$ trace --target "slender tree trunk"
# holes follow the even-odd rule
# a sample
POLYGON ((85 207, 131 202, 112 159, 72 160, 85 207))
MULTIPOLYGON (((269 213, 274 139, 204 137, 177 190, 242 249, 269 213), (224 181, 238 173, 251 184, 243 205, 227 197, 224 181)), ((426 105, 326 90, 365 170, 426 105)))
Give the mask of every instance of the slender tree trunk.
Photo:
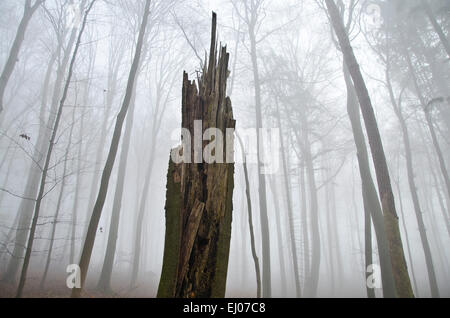
MULTIPOLYGON (((371 229, 372 225, 369 209, 365 209, 364 217, 365 231, 365 255, 366 277, 366 282, 370 275, 371 274, 367 271, 368 265, 369 267, 372 263, 373 265, 372 249, 372 233, 371 229)), ((375 290, 372 288, 366 283, 366 290, 368 298, 375 298, 375 290)))
POLYGON ((307 280, 311 273, 310 266, 310 259, 309 236, 309 230, 307 210, 307 198, 306 194, 305 173, 305 167, 302 165, 300 169, 300 175, 299 179, 300 187, 301 209, 302 230, 303 236, 303 247, 304 269, 304 279, 307 280))
MULTIPOLYGON (((61 95, 62 86, 74 43, 76 39, 77 33, 75 28, 71 33, 62 61, 58 68, 54 85, 50 111, 48 120, 44 121, 42 116, 45 112, 47 101, 47 89, 43 90, 41 109, 41 120, 46 123, 39 126, 38 136, 35 149, 32 154, 35 162, 39 163, 39 166, 32 166, 28 175, 23 197, 28 198, 32 198, 36 197, 38 190, 40 177, 42 172, 43 156, 47 148, 47 143, 50 138, 51 130, 48 128, 54 126, 55 118, 61 95)), ((19 228, 16 232, 15 244, 13 251, 13 255, 8 264, 7 270, 2 281, 11 282, 16 281, 17 276, 24 251, 24 247, 26 243, 32 218, 31 210, 33 210, 35 202, 30 200, 22 200, 19 207, 18 212, 20 216, 19 223, 19 228)), ((61 45, 59 45, 55 57, 56 58, 62 50, 61 45)))
POLYGON ((142 233, 143 227, 143 222, 146 209, 147 199, 149 192, 150 184, 154 163, 154 154, 155 150, 156 138, 152 138, 150 157, 145 178, 144 186, 142 192, 139 207, 136 224, 136 230, 134 240, 134 246, 132 275, 131 278, 130 289, 135 287, 137 280, 139 272, 140 263, 141 255, 142 233))
POLYGON ((120 213, 122 208, 122 202, 123 198, 127 164, 132 131, 135 105, 135 93, 134 91, 133 96, 127 117, 126 124, 119 161, 117 181, 115 189, 111 219, 109 229, 107 246, 100 277, 97 288, 105 292, 110 293, 112 292, 111 285, 111 277, 113 268, 119 230, 120 213))
POLYGON ((309 191, 310 202, 310 206, 312 241, 311 273, 311 275, 306 282, 306 297, 316 297, 318 285, 320 269, 321 249, 321 242, 319 230, 319 223, 317 190, 313 163, 308 133, 307 122, 305 118, 302 123, 303 130, 303 139, 304 145, 303 153, 305 161, 309 191))
POLYGON ((269 223, 267 209, 267 195, 265 175, 262 172, 262 159, 263 147, 261 137, 259 131, 262 127, 262 118, 261 87, 258 64, 257 53, 257 46, 254 26, 249 26, 249 33, 251 46, 250 49, 255 92, 255 108, 256 118, 257 138, 258 180, 259 202, 261 228, 262 240, 262 265, 263 269, 262 273, 263 291, 263 298, 271 298, 271 287, 270 238, 269 223))
POLYGON ((397 190, 399 198, 400 210, 400 214, 402 222, 402 226, 405 234, 405 240, 408 254, 409 262, 411 268, 410 269, 412 275, 413 281, 414 291, 416 296, 419 297, 418 287, 416 278, 415 273, 412 255, 410 244, 409 233, 406 224, 404 212, 402 199, 399 182, 397 182, 397 190))
POLYGON ((106 93, 104 115, 101 127, 99 146, 97 149, 95 158, 95 170, 92 177, 90 194, 88 202, 88 213, 86 217, 87 220, 82 239, 84 240, 87 233, 90 216, 90 211, 92 211, 98 191, 98 186, 100 179, 100 166, 102 161, 104 150, 103 146, 106 142, 110 112, 111 112, 114 100, 117 93, 117 86, 119 69, 125 50, 122 49, 118 56, 117 60, 111 60, 114 58, 110 58, 110 61, 108 73, 108 87, 106 93))
POLYGON ((447 213, 450 213, 450 203, 447 199, 447 206, 444 205, 444 200, 442 196, 441 190, 439 185, 439 181, 437 177, 436 173, 434 170, 433 161, 430 156, 428 152, 426 152, 427 160, 429 164, 429 168, 433 179, 434 185, 434 187, 438 200, 441 210, 442 216, 446 225, 447 231, 450 237, 450 218, 447 213))
MULTIPOLYGON (((383 289, 383 295, 390 298, 395 297, 395 285, 385 228, 382 211, 378 196, 372 177, 370 170, 369 158, 366 143, 360 118, 360 112, 357 98, 354 86, 350 75, 344 61, 343 69, 347 90, 347 110, 352 127, 353 134, 357 151, 357 156, 360 174, 362 182, 362 192, 364 209, 365 227, 365 254, 366 280, 370 274, 367 270, 367 267, 372 264, 371 222, 373 222, 378 246, 383 289)), ((369 299, 375 297, 374 290, 369 288, 366 284, 369 299)))
MULTIPOLYGON (((330 272, 329 270, 331 285, 330 291, 331 295, 334 295, 335 289, 335 280, 334 263, 335 265, 333 254, 333 244, 332 231, 331 216, 330 197, 329 184, 325 184, 325 191, 324 195, 325 199, 326 224, 327 232, 328 255, 330 262, 330 272)), ((323 180, 327 180, 328 174, 324 171, 328 169, 326 169, 324 164, 323 176, 323 180)))
POLYGON ((418 97, 425 114, 425 117, 432 139, 441 170, 442 176, 444 180, 449 198, 450 196, 450 180, 443 154, 439 142, 431 116, 431 112, 432 102, 428 103, 426 102, 418 83, 417 77, 413 66, 410 54, 406 48, 405 43, 403 43, 403 48, 404 54, 408 65, 408 69, 416 92, 417 97, 418 97))
POLYGON ((82 25, 78 37, 69 67, 69 71, 63 93, 56 116, 50 140, 42 173, 41 180, 35 206, 33 218, 28 240, 23 266, 16 295, 16 298, 21 298, 26 279, 27 272, 31 254, 37 222, 39 217, 40 209, 44 193, 47 175, 51 157, 56 138, 57 133, 64 106, 65 101, 67 97, 70 83, 73 73, 74 66, 79 48, 81 43, 81 39, 86 25, 88 15, 96 0, 92 0, 85 13, 82 25))
MULTIPOLYGON (((288 215, 289 233, 291 246, 291 250, 293 262, 294 276, 296 292, 296 297, 299 298, 301 297, 301 293, 300 278, 298 262, 297 249, 295 238, 294 221, 291 196, 291 192, 289 184, 289 180, 288 169, 285 151, 282 129, 280 111, 279 111, 278 102, 276 106, 277 122, 278 126, 280 130, 280 147, 283 171, 283 183, 286 196, 288 215)), ((279 210, 275 212, 279 214, 279 210)))
POLYGON ((45 0, 38 0, 32 5, 30 0, 25 1, 24 11, 23 15, 18 27, 13 44, 10 50, 6 63, 0 76, 0 116, 2 112, 4 107, 3 102, 6 88, 13 72, 18 59, 21 47, 24 40, 26 31, 30 21, 32 17, 38 8, 45 0))
POLYGON ((395 201, 392 190, 388 168, 382 142, 370 97, 364 80, 344 26, 337 7, 334 0, 325 0, 327 8, 343 54, 345 62, 353 81, 364 119, 374 162, 385 220, 393 270, 397 294, 398 297, 414 297, 406 265, 400 233, 395 205, 395 201))
POLYGON ((135 54, 129 76, 125 97, 120 111, 117 118, 110 149, 108 155, 102 175, 100 186, 97 199, 93 209, 79 263, 81 279, 81 288, 74 288, 72 291, 72 297, 80 297, 84 286, 94 243, 98 225, 102 212, 105 201, 112 170, 115 160, 121 136, 122 129, 128 110, 132 96, 140 60, 148 19, 150 12, 150 6, 151 0, 146 0, 141 27, 139 33, 135 54))
POLYGON ((291 128, 294 132, 302 154, 305 165, 308 183, 311 220, 311 247, 312 253, 311 258, 310 275, 306 278, 305 285, 305 297, 316 297, 320 271, 321 251, 321 247, 319 225, 319 218, 318 211, 319 213, 317 190, 313 160, 309 138, 309 131, 307 118, 300 116, 301 136, 299 135, 293 122, 288 113, 287 118, 291 128))
POLYGON ((338 232, 340 233, 338 225, 337 217, 336 196, 335 189, 335 185, 333 182, 330 186, 331 198, 331 203, 332 209, 331 220, 333 228, 333 239, 335 246, 335 251, 337 262, 337 272, 338 284, 341 284, 344 279, 345 279, 343 265, 342 260, 341 245, 338 232))
POLYGON ((70 244, 69 259, 69 263, 71 264, 75 263, 76 247, 76 232, 78 220, 78 210, 80 194, 82 183, 81 169, 82 147, 82 134, 84 130, 84 113, 81 117, 81 121, 80 126, 79 135, 78 156, 76 181, 74 197, 72 212, 71 228, 70 235, 70 244))
POLYGON ((276 183, 274 178, 271 175, 269 178, 269 185, 271 189, 273 196, 272 195, 275 211, 277 212, 275 216, 276 216, 276 230, 277 238, 278 256, 280 264, 280 277, 281 293, 282 297, 285 297, 287 293, 287 285, 286 272, 285 257, 283 251, 283 234, 280 215, 279 211, 281 211, 279 203, 279 197, 276 183))
POLYGON ((47 276, 51 261, 53 250, 54 240, 58 222, 58 219, 65 192, 66 180, 67 168, 67 164, 69 160, 69 154, 72 143, 73 130, 75 122, 75 107, 72 113, 72 124, 70 128, 69 137, 68 143, 66 148, 64 157, 63 174, 63 179, 61 184, 61 188, 58 196, 56 208, 54 218, 54 222, 52 225, 49 247, 47 256, 44 271, 41 279, 40 286, 41 291, 44 289, 47 276))
POLYGON ((414 177, 412 152, 408 128, 401 109, 401 105, 396 101, 390 79, 389 70, 389 64, 386 70, 386 77, 389 94, 394 111, 399 121, 403 137, 403 141, 405 150, 405 155, 409 188, 412 199, 422 245, 425 256, 429 281, 432 297, 437 298, 439 297, 439 292, 431 252, 423 218, 414 177))
MULTIPOLYGON (((254 234, 253 221, 252 209, 250 185, 249 178, 248 169, 246 161, 245 152, 241 139, 237 136, 241 149, 243 156, 243 164, 245 183, 245 190, 247 207, 248 215, 248 220, 251 243, 251 251, 254 263, 255 269, 257 288, 257 298, 261 298, 261 277, 259 261, 256 250, 255 238, 254 234)), ((280 269, 284 272, 284 266, 280 269)), ((278 222, 279 224, 279 218, 277 218, 278 222)))

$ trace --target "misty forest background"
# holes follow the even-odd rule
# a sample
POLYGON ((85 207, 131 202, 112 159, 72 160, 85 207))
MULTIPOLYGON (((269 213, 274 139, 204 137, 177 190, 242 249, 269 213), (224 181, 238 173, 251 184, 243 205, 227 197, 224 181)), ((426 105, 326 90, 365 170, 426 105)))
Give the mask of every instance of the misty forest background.
MULTIPOLYGON (((194 79, 202 68, 210 41, 211 10, 218 14, 218 38, 230 54, 228 88, 238 129, 261 127, 281 129, 279 168, 274 174, 258 175, 258 164, 247 164, 249 181, 246 185, 243 164, 235 164, 232 231, 226 297, 256 297, 257 286, 248 217, 248 198, 252 207, 255 249, 261 269, 262 295, 276 297, 382 297, 381 289, 366 289, 367 265, 381 263, 388 250, 379 248, 386 202, 379 198, 375 168, 372 161, 370 136, 366 134, 350 72, 342 58, 341 39, 333 29, 330 1, 298 0, 279 1, 259 0, 68 0, 1 0, 0 7, 0 297, 16 296, 18 285, 24 296, 68 296, 66 267, 79 261, 118 115, 125 99, 130 101, 99 224, 97 228, 85 289, 88 296, 156 297, 163 260, 165 225, 164 209, 169 152, 178 143, 171 139, 173 131, 181 125, 181 90, 183 69, 194 79), (146 30, 142 32, 144 13, 148 12, 146 30), (73 8, 82 7, 80 16, 73 15, 73 8), (26 253, 32 227, 32 248, 26 253), (134 86, 129 85, 134 65, 134 86)), ((445 0, 348 0, 335 2, 345 27, 369 91, 382 140, 394 198, 404 255, 413 292, 416 297, 450 297, 450 69, 450 3, 445 0)), ((244 144, 247 153, 255 155, 255 145, 244 144)), ((242 155, 236 141, 236 156, 242 155)))

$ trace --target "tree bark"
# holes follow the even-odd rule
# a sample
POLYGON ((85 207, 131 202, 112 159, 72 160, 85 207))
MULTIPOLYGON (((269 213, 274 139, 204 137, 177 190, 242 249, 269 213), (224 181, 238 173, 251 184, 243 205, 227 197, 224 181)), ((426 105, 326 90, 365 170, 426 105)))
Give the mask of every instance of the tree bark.
MULTIPOLYGON (((362 191, 365 214, 369 211, 374 226, 378 247, 384 297, 390 298, 395 297, 395 284, 391 262, 391 257, 389 253, 386 230, 384 222, 382 209, 380 203, 377 192, 370 170, 369 156, 367 150, 365 138, 361 124, 359 106, 354 86, 350 75, 344 61, 344 77, 347 89, 347 110, 352 127, 353 134, 357 151, 357 155, 362 184, 362 191)), ((366 266, 371 265, 366 263, 366 266)))
MULTIPOLYGON (((133 124, 135 104, 135 97, 133 97, 126 120, 126 124, 119 161, 117 181, 114 195, 112 213, 109 228, 107 246, 99 281, 97 287, 99 289, 110 294, 112 291, 111 286, 111 278, 116 250, 117 240, 119 232, 119 225, 125 181, 127 164, 133 124)), ((135 91, 132 95, 135 96, 135 91)))
POLYGON ((286 297, 287 293, 287 283, 286 272, 285 255, 283 247, 283 233, 281 219, 279 211, 281 211, 279 201, 279 196, 275 178, 273 176, 269 176, 269 184, 272 195, 273 202, 275 211, 277 211, 275 216, 276 224, 276 237, 278 252, 278 258, 280 266, 280 279, 281 293, 281 297, 286 297))
POLYGON ((142 22, 140 28, 136 49, 128 80, 126 91, 122 106, 118 115, 109 151, 103 172, 97 199, 93 209, 88 228, 79 263, 81 279, 81 288, 73 288, 71 297, 76 298, 80 297, 84 286, 96 235, 98 225, 106 198, 107 193, 112 170, 114 165, 124 123, 128 110, 132 96, 140 60, 148 19, 150 12, 150 6, 151 0, 146 0, 142 22))
MULTIPOLYGON (((261 298, 261 275, 259 261, 256 250, 255 238, 253 224, 252 206, 251 201, 249 176, 248 171, 246 160, 245 151, 241 139, 237 136, 241 149, 243 156, 243 164, 245 183, 245 190, 247 207, 248 215, 248 220, 249 228, 251 243, 251 251, 254 263, 255 269, 257 288, 257 298, 261 298)), ((284 270, 284 265, 283 268, 280 270, 284 270)))
POLYGON ((67 168, 67 164, 69 160, 69 156, 70 148, 72 144, 73 131, 75 120, 75 107, 72 113, 72 124, 70 128, 68 143, 66 148, 64 157, 63 174, 63 178, 60 191, 58 195, 57 203, 54 218, 54 222, 52 225, 48 252, 44 270, 41 280, 40 285, 40 289, 42 290, 44 289, 47 276, 51 261, 52 253, 53 251, 54 239, 57 227, 59 214, 61 209, 61 206, 64 200, 63 199, 65 193, 66 179, 67 168))
POLYGON ((28 239, 21 275, 17 289, 16 298, 21 298, 25 283, 34 240, 34 236, 40 212, 41 205, 45 189, 47 174, 56 138, 57 133, 65 102, 67 97, 70 84, 76 59, 81 42, 81 40, 86 24, 88 15, 92 8, 96 0, 92 0, 84 15, 83 21, 77 40, 70 64, 69 70, 61 100, 59 105, 51 135, 43 169, 38 194, 36 200, 33 218, 28 239))
POLYGON ((325 0, 334 30, 337 36, 345 61, 354 84, 365 123, 373 158, 378 182, 379 192, 381 199, 385 220, 393 270, 397 294, 398 297, 414 297, 404 255, 395 205, 395 200, 393 195, 389 172, 381 138, 370 97, 359 66, 353 51, 348 35, 342 22, 338 8, 333 0, 325 0))
POLYGON ((301 165, 299 173, 300 173, 299 180, 300 188, 301 208, 300 212, 301 216, 303 244, 304 271, 304 279, 310 276, 310 257, 309 238, 309 234, 307 202, 306 190, 305 177, 305 168, 303 164, 301 165))
MULTIPOLYGON (((231 233, 232 205, 234 163, 205 163, 188 163, 184 162, 177 164, 170 160, 167 181, 166 206, 166 234, 162 272, 157 297, 204 298, 224 297, 226 282, 231 233)), ((202 75, 198 80, 198 90, 196 83, 189 80, 187 73, 183 75, 182 112, 182 128, 188 129, 192 137, 199 133, 194 127, 194 120, 202 120, 202 133, 209 128, 217 128, 222 132, 235 127, 230 99, 226 95, 229 55, 223 46, 217 58, 216 35, 216 14, 213 13, 209 63, 206 63, 202 75)), ((233 148, 233 144, 228 144, 232 140, 226 140, 226 145, 221 145, 223 149, 215 148, 215 153, 226 153, 225 148, 233 148)), ((189 157, 199 159, 196 149, 191 149, 189 157)), ((181 150, 177 148, 171 153, 181 150)))
POLYGON ((259 201, 262 242, 263 287, 263 298, 271 298, 271 280, 270 247, 270 236, 268 215, 267 208, 267 195, 265 175, 261 174, 262 166, 262 150, 263 148, 261 138, 259 131, 262 127, 262 118, 261 87, 258 64, 256 36, 254 26, 250 25, 249 28, 250 44, 251 42, 250 50, 255 91, 255 109, 256 119, 257 137, 258 181, 259 201))
MULTIPOLYGON (((283 136, 280 113, 278 103, 276 103, 276 108, 277 124, 280 130, 280 147, 283 171, 283 183, 286 196, 288 215, 289 233, 291 249, 293 264, 295 285, 296 291, 296 297, 299 298, 301 297, 301 293, 300 278, 298 262, 297 249, 295 238, 295 234, 293 217, 294 219, 293 213, 291 196, 291 192, 289 184, 288 168, 285 151, 283 136)), ((279 210, 274 212, 279 214, 279 210)))
POLYGON ((386 78, 390 99, 395 113, 398 119, 402 132, 405 151, 406 166, 407 170, 408 183, 419 230, 422 245, 425 256, 429 282, 431 291, 432 297, 437 298, 439 297, 439 292, 430 248, 421 209, 414 176, 413 162, 410 138, 407 124, 402 112, 401 105, 396 101, 390 79, 389 70, 389 63, 386 70, 386 78))

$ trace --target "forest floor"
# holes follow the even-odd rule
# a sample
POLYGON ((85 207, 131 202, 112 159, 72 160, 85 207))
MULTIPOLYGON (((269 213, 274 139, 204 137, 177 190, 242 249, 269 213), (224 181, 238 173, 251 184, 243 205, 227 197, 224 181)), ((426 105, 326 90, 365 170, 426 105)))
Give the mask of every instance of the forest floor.
MULTIPOLYGON (((45 289, 41 289, 38 281, 30 281, 26 286, 23 294, 23 298, 66 298, 70 297, 70 290, 66 287, 61 285, 61 281, 50 281, 46 284, 45 289)), ((156 296, 154 288, 148 287, 143 287, 139 288, 136 288, 132 290, 127 290, 123 292, 109 293, 102 292, 93 288, 89 288, 84 292, 82 297, 89 298, 152 298, 156 296)), ((15 297, 17 285, 15 284, 0 282, 0 298, 13 298, 15 297)), ((236 290, 231 292, 235 298, 248 297, 252 297, 242 291, 236 290)), ((116 289, 120 291, 120 288, 116 289)))
MULTIPOLYGON (((38 282, 30 281, 26 286, 23 293, 23 298, 69 298, 71 291, 65 286, 61 285, 61 281, 53 282, 48 282, 42 290, 38 282)), ((89 298, 150 298, 155 297, 155 292, 149 288, 145 288, 141 287, 130 290, 126 290, 121 292, 113 292, 109 293, 100 291, 95 288, 89 288, 83 292, 82 297, 89 298)), ((17 290, 17 284, 15 284, 0 282, 0 298, 14 298, 17 290)), ((120 288, 116 289, 120 291, 120 288)))

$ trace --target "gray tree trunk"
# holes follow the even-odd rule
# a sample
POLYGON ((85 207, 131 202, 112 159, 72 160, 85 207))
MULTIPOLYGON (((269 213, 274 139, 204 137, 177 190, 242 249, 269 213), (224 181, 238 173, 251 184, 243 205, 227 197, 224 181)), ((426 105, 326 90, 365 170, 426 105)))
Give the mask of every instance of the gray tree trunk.
POLYGON ((258 64, 256 37, 254 26, 249 25, 250 47, 255 93, 255 108, 256 118, 257 138, 258 178, 259 203, 262 241, 262 265, 263 269, 262 273, 263 289, 263 298, 271 298, 271 281, 270 248, 270 238, 269 223, 267 209, 267 195, 265 175, 261 174, 262 164, 262 143, 259 131, 262 127, 262 118, 261 87, 258 64))
POLYGON ((135 54, 129 75, 125 97, 121 108, 117 118, 109 152, 102 175, 100 186, 97 199, 93 209, 81 255, 79 264, 81 272, 81 288, 74 288, 72 291, 72 297, 80 297, 85 283, 98 225, 102 212, 105 201, 110 179, 116 156, 121 136, 123 126, 128 110, 133 93, 143 45, 148 19, 150 12, 150 6, 151 0, 146 0, 143 16, 138 38, 135 54))
MULTIPOLYGON (((296 291, 296 297, 300 299, 301 295, 300 276, 299 271, 297 249, 295 238, 294 222, 293 218, 294 218, 292 206, 291 193, 289 182, 289 177, 288 170, 289 168, 287 164, 283 135, 280 112, 277 102, 276 109, 276 117, 278 126, 280 130, 280 147, 283 171, 283 180, 284 190, 286 194, 286 202, 288 213, 289 234, 293 264, 295 285, 296 291)), ((279 213, 280 209, 274 212, 279 213)))
POLYGON ((67 165, 69 158, 70 148, 72 144, 73 131, 75 124, 75 107, 72 113, 72 124, 70 128, 69 137, 67 146, 65 150, 64 158, 63 173, 63 177, 60 190, 57 201, 54 218, 54 221, 52 225, 49 246, 45 265, 43 274, 41 279, 40 286, 41 291, 44 289, 47 276, 51 261, 53 250, 54 240, 58 222, 58 219, 65 192, 66 183, 67 165))
POLYGON ((273 176, 269 176, 269 185, 272 193, 272 197, 275 210, 278 213, 275 213, 276 225, 277 246, 278 250, 278 257, 280 265, 280 279, 281 293, 282 297, 286 297, 287 293, 287 284, 286 271, 285 256, 283 252, 283 234, 280 214, 279 211, 281 211, 279 202, 279 198, 278 189, 276 183, 276 181, 273 176))
MULTIPOLYGON (((257 298, 261 298, 261 277, 259 260, 257 255, 256 248, 254 232, 253 223, 251 196, 249 177, 247 164, 246 162, 245 151, 241 139, 237 136, 241 149, 243 156, 243 164, 245 183, 245 190, 247 207, 248 215, 248 222, 251 242, 251 251, 254 263, 255 269, 257 288, 257 298)), ((284 274, 284 265, 281 265, 281 270, 284 274)), ((279 216, 277 219, 278 226, 279 224, 279 216)), ((282 256, 280 259, 283 260, 282 256)))
POLYGON ((18 27, 13 44, 10 50, 6 63, 0 76, 0 116, 4 108, 3 102, 6 88, 8 84, 10 78, 13 72, 18 59, 21 47, 25 37, 26 30, 33 15, 37 9, 45 0, 36 0, 32 6, 31 0, 25 0, 24 12, 18 27))
MULTIPOLYGON (((389 298, 395 297, 395 284, 389 251, 387 237, 382 210, 374 182, 370 170, 369 157, 360 118, 360 113, 356 94, 351 77, 344 62, 344 74, 347 90, 347 110, 352 127, 353 134, 357 151, 357 155, 362 184, 362 191, 365 214, 370 213, 374 226, 379 254, 380 265, 382 277, 383 295, 389 298)), ((371 265, 366 262, 366 266, 371 265)))
POLYGON ((84 15, 82 26, 79 32, 76 45, 70 63, 69 70, 61 100, 59 105, 54 124, 44 164, 38 194, 36 199, 34 213, 29 235, 22 269, 18 287, 17 289, 16 298, 21 298, 25 284, 27 273, 33 245, 37 222, 39 218, 41 204, 44 194, 47 175, 59 125, 65 102, 67 97, 71 79, 72 78, 74 66, 80 45, 82 36, 86 25, 88 15, 92 8, 96 0, 92 0, 84 15))
MULTIPOLYGON (((51 131, 50 127, 53 127, 61 94, 62 87, 65 75, 73 47, 75 43, 77 33, 74 28, 70 36, 67 46, 64 51, 64 55, 58 68, 53 90, 51 105, 47 121, 44 120, 42 116, 45 112, 47 101, 47 90, 45 89, 42 97, 41 112, 41 120, 47 124, 40 124, 36 145, 33 154, 33 158, 40 166, 32 166, 28 175, 23 197, 28 198, 35 198, 37 194, 41 172, 41 166, 43 163, 43 155, 46 151, 47 147, 47 143, 50 138, 51 131)), ((35 202, 30 200, 22 200, 19 207, 18 212, 20 216, 19 223, 19 227, 15 235, 15 243, 13 251, 13 256, 10 260, 5 274, 2 280, 8 282, 15 282, 17 277, 24 251, 24 247, 27 239, 32 218, 32 214, 30 213, 33 209, 35 202)), ((60 44, 57 49, 56 57, 62 49, 60 44)))
POLYGON ((374 162, 385 220, 393 270, 396 284, 397 297, 414 297, 407 269, 398 223, 398 218, 395 206, 395 200, 393 195, 387 163, 381 138, 370 97, 358 63, 355 56, 347 33, 334 0, 325 0, 332 24, 338 39, 344 58, 346 64, 353 81, 365 123, 374 162))
POLYGON ((410 192, 417 221, 423 249, 425 256, 429 281, 432 297, 439 298, 439 292, 430 248, 423 218, 416 186, 414 178, 413 162, 411 146, 408 128, 407 124, 402 112, 401 105, 396 101, 390 79, 389 71, 389 64, 386 70, 386 78, 390 99, 401 128, 404 146, 408 181, 410 192))
POLYGON ((111 277, 113 268, 119 230, 120 213, 122 208, 122 204, 127 166, 128 156, 132 132, 135 106, 135 92, 134 92, 127 117, 125 130, 121 150, 118 169, 117 183, 116 184, 111 218, 109 228, 108 239, 107 246, 100 277, 97 288, 105 292, 110 293, 112 292, 111 285, 111 277))
POLYGON ((300 209, 301 217, 302 229, 303 247, 303 251, 304 277, 305 281, 310 275, 310 260, 309 237, 309 231, 307 209, 307 198, 306 194, 305 173, 305 168, 303 164, 300 168, 300 174, 299 179, 300 189, 301 211, 300 209))

